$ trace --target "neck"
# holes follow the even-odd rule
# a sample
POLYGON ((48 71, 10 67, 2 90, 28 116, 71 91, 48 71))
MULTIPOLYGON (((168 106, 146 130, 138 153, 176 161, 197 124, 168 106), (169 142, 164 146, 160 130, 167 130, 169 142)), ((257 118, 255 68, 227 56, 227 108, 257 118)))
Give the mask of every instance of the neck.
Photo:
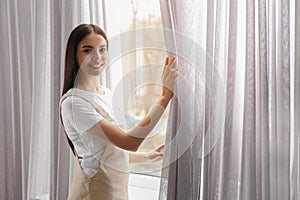
POLYGON ((99 77, 84 77, 83 74, 81 76, 77 76, 76 80, 74 84, 74 87, 77 88, 88 91, 99 93, 99 86, 98 88, 99 82, 99 77))

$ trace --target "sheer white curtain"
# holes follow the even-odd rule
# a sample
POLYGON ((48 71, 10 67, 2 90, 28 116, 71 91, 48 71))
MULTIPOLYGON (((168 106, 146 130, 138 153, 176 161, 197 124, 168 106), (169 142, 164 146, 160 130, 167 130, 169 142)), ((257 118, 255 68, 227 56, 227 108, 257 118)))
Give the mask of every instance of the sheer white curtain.
POLYGON ((245 1, 229 0, 216 1, 194 0, 183 1, 167 0, 160 0, 164 28, 171 29, 174 34, 167 34, 166 38, 168 50, 179 57, 178 63, 181 68, 181 75, 178 80, 177 89, 177 100, 172 104, 167 137, 167 146, 161 182, 160 199, 296 199, 300 199, 300 164, 299 160, 300 148, 299 128, 300 120, 300 71, 300 42, 299 1, 291 0, 272 1, 268 0, 249 0, 245 1))
POLYGON ((64 1, 28 0, 21 1, 13 0, 0 0, 0 7, 0 40, 1 50, 0 59, 2 65, 0 69, 1 78, 0 85, 1 92, 0 117, 0 154, 1 158, 0 169, 0 199, 65 199, 67 195, 69 184, 70 153, 65 136, 60 126, 58 111, 58 103, 60 98, 63 78, 64 56, 67 38, 74 27, 81 23, 96 23, 105 29, 105 1, 92 0, 88 1, 76 1, 68 0, 64 1))

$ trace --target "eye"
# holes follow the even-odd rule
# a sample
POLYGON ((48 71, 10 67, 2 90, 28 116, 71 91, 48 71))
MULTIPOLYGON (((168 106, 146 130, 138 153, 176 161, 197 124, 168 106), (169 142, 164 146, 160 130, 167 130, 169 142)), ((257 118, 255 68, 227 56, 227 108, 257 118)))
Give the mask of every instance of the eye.
POLYGON ((100 53, 103 53, 107 52, 107 48, 105 47, 101 47, 99 50, 100 53))
POLYGON ((85 49, 84 52, 87 53, 91 53, 92 49, 85 49))

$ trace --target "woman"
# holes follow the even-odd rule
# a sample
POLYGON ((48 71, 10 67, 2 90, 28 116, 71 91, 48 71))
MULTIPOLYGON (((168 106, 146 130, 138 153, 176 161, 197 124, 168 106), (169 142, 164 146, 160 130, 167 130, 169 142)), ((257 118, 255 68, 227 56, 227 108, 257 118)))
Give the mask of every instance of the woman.
POLYGON ((61 109, 61 119, 71 148, 77 159, 75 163, 71 188, 68 199, 127 199, 128 177, 129 172, 128 165, 129 162, 144 162, 158 160, 162 159, 163 153, 164 145, 159 146, 149 153, 135 153, 137 149, 156 124, 167 106, 173 95, 172 90, 176 79, 178 75, 178 67, 172 68, 176 58, 170 59, 166 58, 164 70, 162 76, 163 87, 161 96, 143 120, 129 131, 126 132, 119 128, 113 118, 111 105, 112 97, 110 90, 98 84, 99 78, 107 63, 107 52, 108 44, 107 37, 104 31, 97 26, 92 24, 81 24, 72 31, 69 37, 67 45, 65 61, 65 72, 63 92, 63 96, 60 103, 61 109))

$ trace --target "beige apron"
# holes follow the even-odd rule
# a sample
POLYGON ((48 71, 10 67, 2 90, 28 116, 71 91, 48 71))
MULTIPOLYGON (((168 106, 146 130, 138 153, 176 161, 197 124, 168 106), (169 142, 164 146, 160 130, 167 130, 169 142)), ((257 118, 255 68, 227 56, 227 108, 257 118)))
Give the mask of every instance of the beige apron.
MULTIPOLYGON (((100 160, 100 167, 97 173, 91 177, 89 177, 82 171, 76 151, 73 149, 74 154, 75 152, 76 158, 74 164, 74 168, 71 187, 69 193, 68 200, 128 200, 128 186, 129 166, 129 162, 128 153, 111 144, 107 143, 107 147, 105 152, 102 156, 100 160)), ((95 107, 95 108, 107 121, 112 121, 112 119, 106 111, 102 107, 83 95, 76 93, 67 93, 60 99, 60 107, 62 102, 66 97, 71 96, 77 96, 85 100, 95 107)))

